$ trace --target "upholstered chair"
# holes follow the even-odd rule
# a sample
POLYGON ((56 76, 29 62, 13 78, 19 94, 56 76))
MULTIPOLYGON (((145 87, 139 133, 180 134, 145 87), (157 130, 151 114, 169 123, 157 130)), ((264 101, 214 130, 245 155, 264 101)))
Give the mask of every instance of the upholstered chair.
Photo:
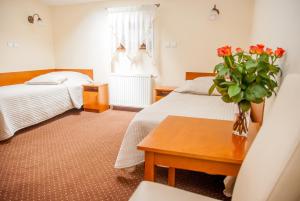
MULTIPOLYGON (((269 117, 263 124, 257 136, 248 152, 239 172, 233 193, 232 201, 300 201, 300 74, 288 74, 285 78, 270 112, 269 117)), ((138 187, 130 199, 130 201, 207 201, 214 200, 214 199, 160 184, 144 181, 138 187)))

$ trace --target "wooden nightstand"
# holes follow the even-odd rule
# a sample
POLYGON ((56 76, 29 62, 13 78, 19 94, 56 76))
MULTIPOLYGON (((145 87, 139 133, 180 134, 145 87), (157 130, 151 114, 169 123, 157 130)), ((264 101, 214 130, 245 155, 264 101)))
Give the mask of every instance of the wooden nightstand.
POLYGON ((94 84, 89 84, 83 85, 83 107, 85 111, 103 112, 104 111, 108 109, 109 109, 108 96, 108 84, 98 84, 92 83, 94 84))
POLYGON ((162 98, 166 96, 170 93, 175 89, 177 88, 175 87, 157 87, 153 90, 155 90, 155 101, 158 101, 162 98))

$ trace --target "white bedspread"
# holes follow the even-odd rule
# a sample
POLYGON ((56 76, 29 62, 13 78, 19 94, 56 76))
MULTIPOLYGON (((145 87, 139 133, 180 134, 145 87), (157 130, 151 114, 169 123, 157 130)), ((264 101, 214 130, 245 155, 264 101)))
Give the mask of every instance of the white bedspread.
POLYGON ((144 153, 136 148, 137 144, 155 127, 165 118, 169 115, 185 116, 192 117, 226 120, 233 120, 235 107, 234 104, 229 104, 222 101, 220 96, 192 95, 194 94, 183 94, 174 92, 169 95, 160 101, 155 103, 147 108, 136 114, 136 115, 130 124, 127 130, 120 148, 117 159, 115 163, 115 168, 126 168, 134 166, 144 161, 144 153))
POLYGON ((32 85, 20 84, 0 87, 0 141, 7 139, 13 136, 15 132, 23 128, 37 124, 60 114, 75 107, 79 109, 82 105, 82 83, 76 83, 69 81, 59 85, 32 85))

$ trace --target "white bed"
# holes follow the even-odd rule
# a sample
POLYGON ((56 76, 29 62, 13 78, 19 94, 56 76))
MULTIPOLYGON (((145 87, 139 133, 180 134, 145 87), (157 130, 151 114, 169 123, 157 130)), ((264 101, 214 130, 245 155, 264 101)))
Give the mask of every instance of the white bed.
POLYGON ((85 75, 73 72, 58 72, 68 77, 68 80, 61 84, 55 85, 37 85, 19 84, 0 87, 0 141, 11 137, 19 130, 26 127, 31 126, 61 114, 73 108, 81 108, 82 104, 82 84, 90 83, 91 79, 87 78, 85 75))
POLYGON ((130 124, 123 139, 115 164, 115 168, 128 168, 144 162, 144 153, 136 148, 137 144, 155 127, 165 118, 169 115, 174 115, 204 118, 226 120, 233 120, 234 116, 235 108, 234 104, 229 104, 222 101, 220 96, 197 95, 191 94, 173 92, 160 101, 155 103, 147 108, 136 114, 136 115, 130 124))

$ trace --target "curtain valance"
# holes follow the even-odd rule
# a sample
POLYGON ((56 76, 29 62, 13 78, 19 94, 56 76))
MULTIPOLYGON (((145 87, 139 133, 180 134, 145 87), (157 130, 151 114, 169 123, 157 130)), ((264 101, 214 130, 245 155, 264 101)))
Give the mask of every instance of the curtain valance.
POLYGON ((126 7, 116 8, 108 8, 109 16, 109 20, 112 33, 112 47, 113 55, 117 54, 117 50, 121 45, 125 48, 125 52, 129 59, 133 61, 135 60, 139 53, 141 46, 145 46, 147 54, 152 58, 154 57, 154 24, 156 5, 145 5, 143 6, 126 7))

